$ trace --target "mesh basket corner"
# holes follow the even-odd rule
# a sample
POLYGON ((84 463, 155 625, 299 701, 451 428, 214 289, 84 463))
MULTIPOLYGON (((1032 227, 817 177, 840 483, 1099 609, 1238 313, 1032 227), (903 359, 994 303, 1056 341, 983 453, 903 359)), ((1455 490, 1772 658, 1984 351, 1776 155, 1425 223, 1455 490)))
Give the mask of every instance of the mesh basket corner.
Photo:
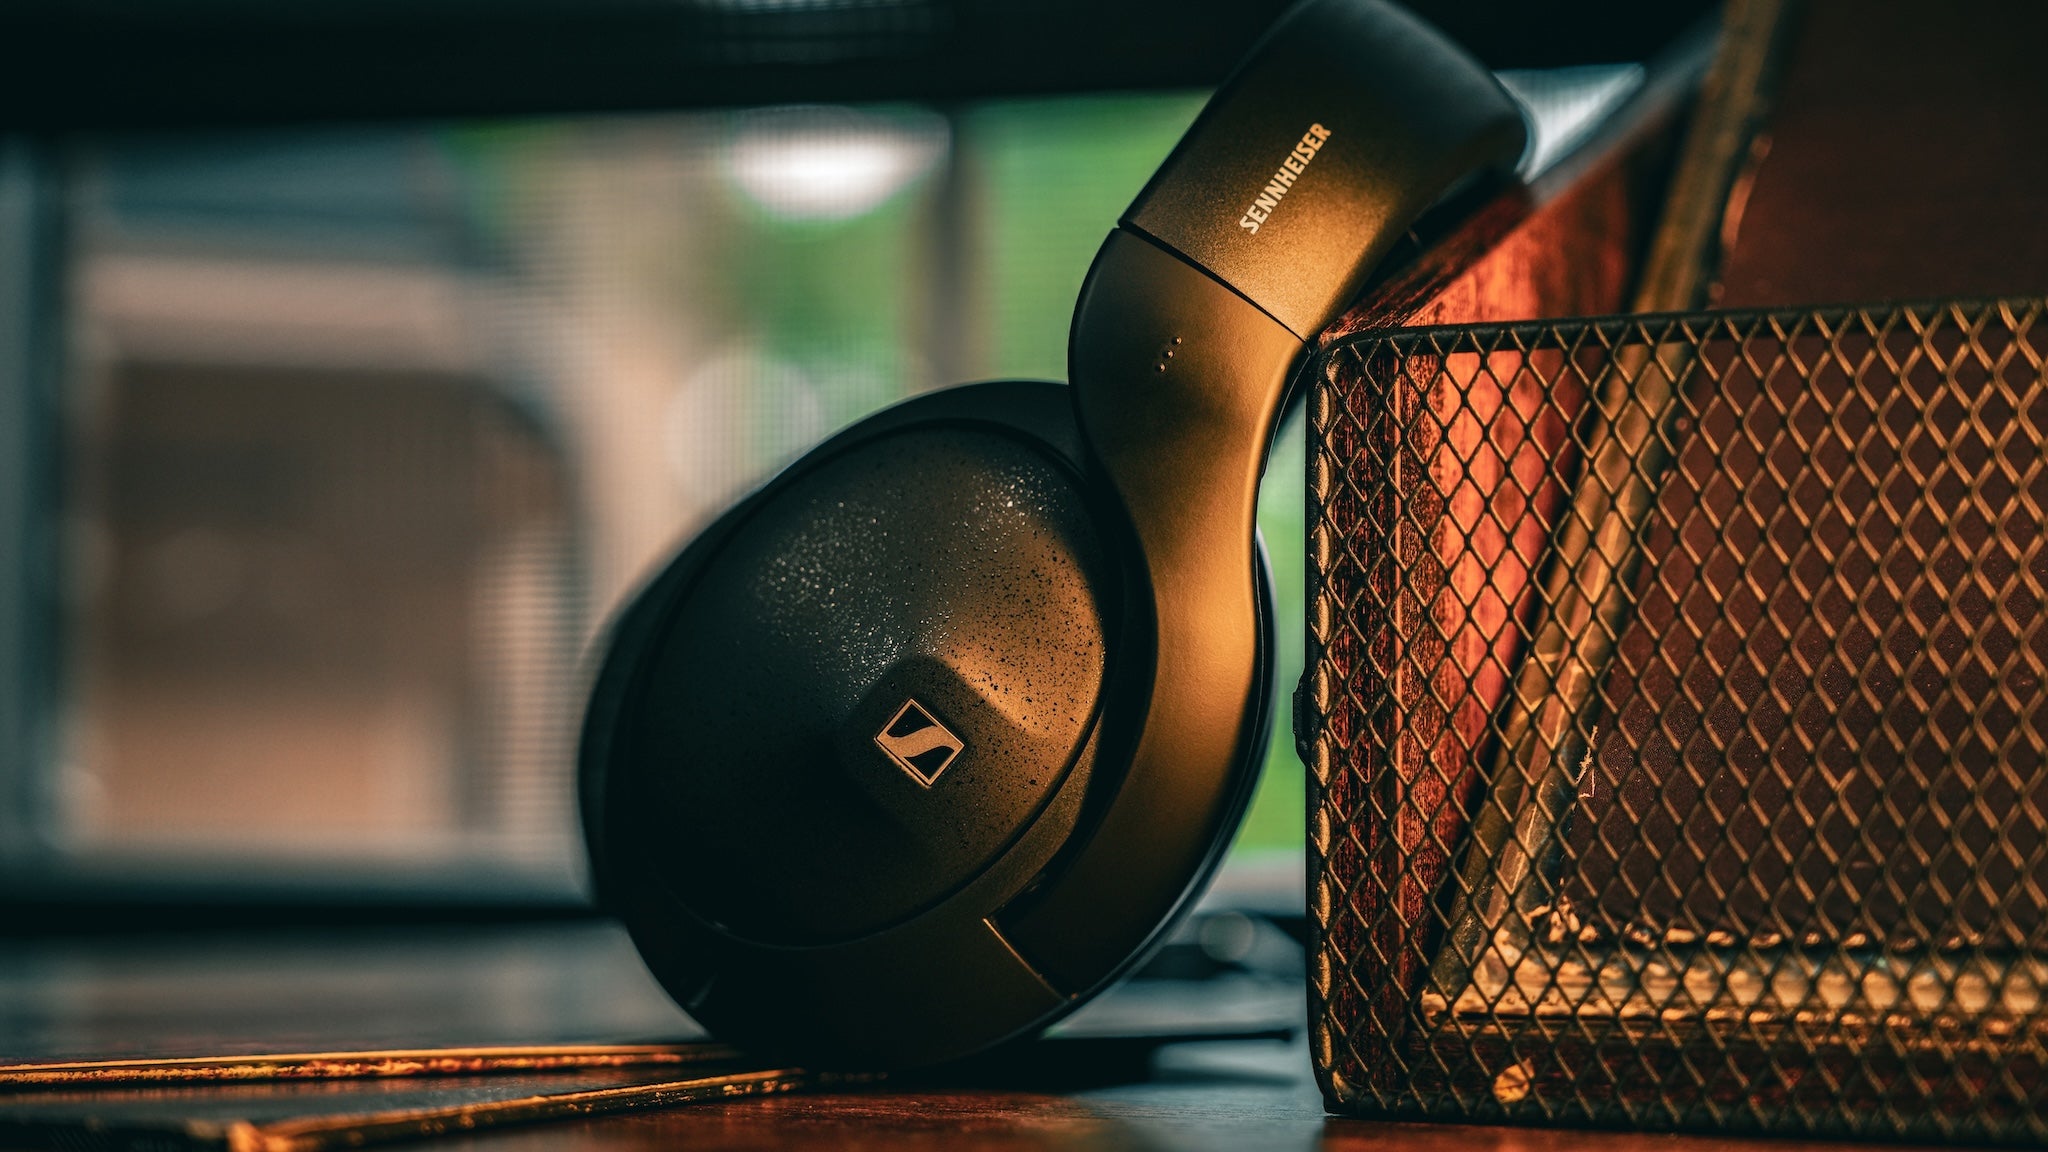
POLYGON ((2040 531, 2048 496, 2048 327, 2037 299, 1832 310, 1678 315, 1364 333, 1324 351, 1310 402, 1309 768, 1314 1059, 1333 1107, 1372 1115, 2010 1143, 2048 1140, 2048 687, 2048 551, 2040 531))

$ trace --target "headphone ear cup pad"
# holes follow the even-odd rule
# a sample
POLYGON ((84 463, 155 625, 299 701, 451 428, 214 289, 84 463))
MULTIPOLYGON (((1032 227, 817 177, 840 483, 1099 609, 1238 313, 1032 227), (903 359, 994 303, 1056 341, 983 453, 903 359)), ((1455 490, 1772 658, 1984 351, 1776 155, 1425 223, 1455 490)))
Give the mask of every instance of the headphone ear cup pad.
POLYGON ((984 384, 927 395, 873 417, 829 441, 700 534, 626 609, 599 678, 582 747, 586 824, 602 892, 669 993, 723 1039, 821 1067, 901 1068, 965 1054, 1062 1016, 1086 989, 1054 986, 1004 941, 994 921, 1057 857, 1079 821, 1093 773, 1133 583, 1114 508, 1089 479, 1064 385, 984 384))

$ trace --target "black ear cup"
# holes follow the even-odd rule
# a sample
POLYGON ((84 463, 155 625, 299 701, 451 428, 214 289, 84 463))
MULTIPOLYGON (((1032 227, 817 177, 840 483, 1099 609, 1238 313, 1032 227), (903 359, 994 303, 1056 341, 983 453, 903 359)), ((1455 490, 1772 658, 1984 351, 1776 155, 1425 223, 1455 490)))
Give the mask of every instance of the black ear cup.
POLYGON ((821 1066, 902 1067, 963 1055, 1055 1020, 1131 968, 1189 904, 1226 851, 1256 781, 1272 708, 1273 595, 1253 521, 1260 473, 1305 342, 1416 215, 1479 167, 1511 163, 1520 150, 1519 118, 1490 76, 1409 17, 1373 0, 1312 0, 1285 19, 1219 94, 1104 246, 1083 290, 1069 347, 1073 384, 983 383, 914 399, 837 435, 705 530, 631 602, 612 631, 586 718, 579 772, 599 899, 621 918, 662 985, 717 1035, 760 1051, 821 1066), (1271 276, 1268 261, 1302 260, 1304 277, 1271 276))
POLYGON ((634 682, 639 706, 620 720, 640 768, 613 787, 649 879, 687 898, 692 912, 736 937, 769 945, 823 947, 876 934, 926 911, 982 873, 1042 810, 1086 745, 1101 707, 1121 583, 1072 456, 1016 427, 918 419, 901 411, 804 460, 706 533, 677 563, 693 573, 671 589, 634 682))
MULTIPOLYGON (((1151 672, 1136 550, 1120 510, 1089 476, 1066 387, 1050 383, 972 385, 911 401, 838 435, 726 515, 689 545, 633 602, 615 629, 586 722, 582 769, 585 811, 602 901, 621 915, 662 984, 722 1038, 821 1064, 898 1067, 961 1054, 1054 1019, 1113 974, 1055 983, 1003 935, 1018 900, 1059 870, 1062 851, 1091 817, 1090 788, 1130 733, 1151 672)), ((1236 809, 1247 801, 1258 764, 1248 758, 1233 789, 1236 809)))
POLYGON ((859 437, 778 479, 709 543, 700 573, 674 596, 641 677, 648 699, 671 704, 639 710, 632 737, 673 768, 635 777, 630 809, 653 823, 642 831, 646 868, 708 920, 749 941, 820 947, 881 932, 928 909, 983 872, 1047 803, 1086 743, 1101 705, 1118 581, 1072 460, 1008 429, 915 422, 859 437))

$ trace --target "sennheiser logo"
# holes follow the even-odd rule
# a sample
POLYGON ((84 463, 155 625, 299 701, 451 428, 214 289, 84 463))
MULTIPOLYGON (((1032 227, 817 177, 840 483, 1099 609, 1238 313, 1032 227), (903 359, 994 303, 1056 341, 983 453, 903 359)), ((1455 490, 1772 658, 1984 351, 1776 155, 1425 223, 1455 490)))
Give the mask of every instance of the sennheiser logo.
POLYGON ((942 724, 914 699, 908 700, 875 738, 876 745, 897 764, 921 784, 928 787, 949 767, 964 749, 964 742, 942 724))
POLYGON ((1311 126, 1240 219, 1240 226, 1254 235, 1268 219, 1332 134, 1330 130, 1317 122, 1311 126))

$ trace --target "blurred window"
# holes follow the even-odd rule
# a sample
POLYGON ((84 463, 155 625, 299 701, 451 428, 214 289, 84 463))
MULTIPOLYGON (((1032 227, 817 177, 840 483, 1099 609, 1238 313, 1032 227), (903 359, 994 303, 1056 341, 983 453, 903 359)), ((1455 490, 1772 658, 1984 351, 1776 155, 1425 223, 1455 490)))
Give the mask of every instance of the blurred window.
MULTIPOLYGON (((65 609, 60 738, 37 824, 55 860, 120 878, 225 877, 245 886, 379 879, 421 892, 475 883, 573 893, 582 882, 573 800, 573 747, 588 654, 607 614, 680 540, 829 431, 910 394, 973 378, 1063 378, 1067 319, 1089 260, 1113 220, 1201 106, 1200 94, 994 102, 944 113, 920 107, 807 107, 532 123, 165 136, 75 142, 65 159, 71 302, 59 517, 65 609)), ((1289 620, 1299 620, 1300 460, 1293 436, 1276 459, 1266 527, 1289 620)), ((1282 724, 1266 785, 1240 850, 1300 851, 1300 771, 1282 724)), ((1299 627, 1283 627, 1284 648, 1299 663, 1299 627)))
MULTIPOLYGON (((997 101, 951 108, 814 106, 507 123, 73 138, 59 152, 64 365, 53 456, 61 628, 51 659, 58 703, 49 746, 0 797, 0 827, 30 831, 0 848, 0 863, 135 882, 572 896, 582 889, 572 759, 589 655, 608 613, 678 545, 740 495, 831 431, 901 398, 951 383, 1002 377, 1063 378, 1069 313, 1093 251, 1200 107, 1201 93, 997 101)), ((1278 587, 1281 692, 1299 675, 1304 541, 1300 421, 1278 440, 1260 516, 1278 587)), ((1298 861, 1303 841, 1303 778, 1283 712, 1236 860, 1298 861)), ((1509 77, 1531 105, 1552 107, 1551 151, 1639 80, 1639 68, 1509 77)))

